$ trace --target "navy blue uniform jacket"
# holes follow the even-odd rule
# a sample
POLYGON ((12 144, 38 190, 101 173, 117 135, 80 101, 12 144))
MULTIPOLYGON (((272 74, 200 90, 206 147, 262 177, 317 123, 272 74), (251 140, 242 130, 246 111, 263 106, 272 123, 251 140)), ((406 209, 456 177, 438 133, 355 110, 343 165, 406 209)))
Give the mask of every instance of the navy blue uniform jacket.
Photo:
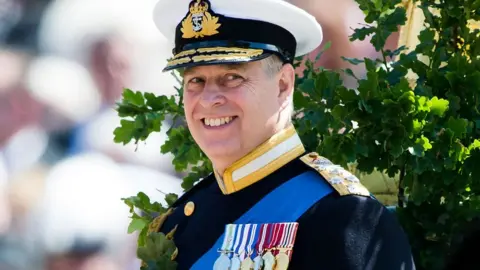
MULTIPOLYGON (((407 238, 395 217, 379 202, 369 197, 351 195, 342 197, 334 192, 319 201, 298 219, 299 227, 291 263, 289 269, 355 270, 415 270, 407 238)), ((167 234, 178 224, 174 239, 179 252, 176 259, 179 270, 188 269, 210 248, 224 231, 225 224, 232 223, 264 196, 281 184, 311 168, 297 158, 260 181, 245 189, 229 195, 224 195, 212 175, 206 178, 175 203, 175 211, 170 215, 160 230, 167 234), (195 213, 187 217, 184 213, 184 205, 191 201, 195 203, 195 213)))

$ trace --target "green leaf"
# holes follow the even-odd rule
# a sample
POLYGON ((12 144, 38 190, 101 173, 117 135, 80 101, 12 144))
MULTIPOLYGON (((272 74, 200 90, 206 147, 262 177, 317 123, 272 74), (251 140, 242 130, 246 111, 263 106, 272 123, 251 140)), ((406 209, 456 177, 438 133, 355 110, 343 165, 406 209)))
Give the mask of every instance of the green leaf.
POLYGON ((151 270, 168 269, 176 269, 177 263, 171 260, 171 258, 176 248, 174 242, 166 237, 163 233, 150 233, 146 238, 145 245, 137 247, 137 257, 147 264, 147 269, 151 270))
POLYGON ((341 55, 341 59, 343 59, 345 61, 349 62, 350 64, 357 65, 362 63, 365 61, 358 59, 354 58, 350 58, 342 56, 341 55))
POLYGON ((451 87, 455 86, 459 80, 458 79, 457 73, 455 72, 447 72, 445 75, 445 77, 448 81, 451 87))
POLYGON ((328 41, 324 46, 322 49, 315 58, 315 62, 318 62, 321 58, 321 57, 325 51, 329 49, 331 46, 331 41, 328 41))
POLYGON ((142 129, 146 128, 146 115, 144 114, 140 114, 135 117, 135 129, 142 129))
POLYGON ((450 150, 450 156, 453 160, 455 162, 453 163, 465 161, 463 160, 468 157, 468 149, 461 144, 461 142, 457 141, 457 142, 453 144, 451 149, 450 150))
MULTIPOLYGON (((372 26, 367 26, 369 27, 364 27, 356 29, 354 29, 354 33, 350 36, 350 41, 353 41, 358 40, 363 41, 366 37, 371 35, 375 32, 377 28, 372 26)), ((343 60, 343 57, 342 58, 343 60)))
POLYGON ((476 71, 467 76, 466 80, 465 80, 471 88, 476 89, 480 89, 480 71, 476 71))
MULTIPOLYGON (((316 90, 315 83, 317 81, 311 78, 307 78, 296 88, 300 89, 298 90, 309 95, 309 98, 311 98, 315 96, 315 88, 316 90)), ((318 99, 317 100, 318 102, 318 99)))
POLYGON ((428 138, 427 138, 423 136, 416 140, 414 146, 408 149, 411 154, 419 157, 423 157, 425 154, 425 152, 433 148, 428 138))
POLYGON ((463 138, 467 130, 468 121, 464 119, 458 118, 456 119, 452 117, 451 116, 446 124, 446 128, 452 131, 455 137, 459 138, 463 138))
POLYGON ((126 120, 121 120, 120 122, 121 126, 116 128, 114 131, 114 142, 118 143, 122 143, 125 145, 129 143, 134 137, 135 129, 135 123, 134 121, 126 120))
POLYGON ((356 79, 358 79, 355 75, 352 69, 348 68, 347 68, 343 70, 346 74, 356 79))
POLYGON ((145 108, 135 106, 131 104, 124 101, 123 103, 117 103, 116 111, 120 117, 134 117, 138 114, 144 113, 145 112, 145 108))
POLYGON ((472 151, 476 149, 480 149, 480 141, 479 139, 475 139, 477 140, 473 140, 475 141, 471 144, 470 145, 468 148, 469 151, 472 151))
POLYGON ((336 105, 333 109, 332 112, 332 116, 334 116, 337 120, 341 120, 342 122, 346 116, 348 112, 345 106, 340 105, 336 105))
POLYGON ((421 31, 419 36, 418 37, 420 42, 417 46, 414 52, 421 53, 428 56, 432 55, 432 53, 434 45, 435 31, 431 29, 425 29, 421 31))
POLYGON ((168 105, 168 98, 165 96, 157 96, 151 93, 145 93, 146 105, 150 107, 153 111, 161 111, 165 109, 168 105))
POLYGON ((390 15, 386 16, 385 20, 383 22, 383 27, 384 27, 390 31, 395 31, 397 30, 397 26, 406 24, 405 23, 407 18, 406 17, 406 10, 402 8, 396 8, 390 15))
POLYGON ((419 121, 416 119, 413 122, 413 134, 416 134, 420 133, 423 127, 423 124, 419 121))
POLYGON ((150 203, 150 199, 145 193, 141 192, 140 191, 137 195, 137 197, 139 200, 138 206, 143 208, 148 206, 152 203, 150 203))
POLYGON ((449 102, 449 101, 444 99, 440 99, 436 96, 431 99, 431 106, 430 110, 433 115, 442 116, 440 117, 444 116, 444 113, 448 110, 449 102))
POLYGON ((358 105, 359 109, 363 111, 365 111, 371 114, 372 112, 373 114, 373 111, 372 106, 369 105, 367 101, 363 100, 359 100, 358 105))
POLYGON ((142 247, 145 246, 148 232, 148 227, 145 228, 140 232, 137 242, 138 247, 142 247))
POLYGON ((435 25, 434 24, 434 16, 428 8, 428 7, 423 5, 419 5, 419 8, 421 8, 423 12, 423 14, 425 18, 426 23, 427 23, 431 26, 435 25))
POLYGON ((390 58, 394 58, 395 56, 400 55, 401 52, 407 49, 405 45, 403 45, 394 50, 393 51, 389 50, 385 50, 385 52, 390 58))
POLYGON ((156 113, 149 113, 147 114, 146 115, 146 120, 148 124, 147 125, 149 128, 149 132, 160 132, 161 130, 162 121, 166 120, 165 119, 165 115, 160 114, 156 113))
POLYGON ((337 97, 341 100, 342 103, 347 103, 356 101, 360 98, 359 97, 355 92, 354 90, 345 88, 346 87, 341 87, 337 89, 336 93, 337 97))
POLYGON ((303 92, 299 91, 294 91, 293 100, 294 98, 294 105, 296 109, 299 108, 303 108, 308 106, 309 102, 308 97, 305 96, 303 92))
POLYGON ((358 140, 357 141, 355 145, 355 152, 359 155, 366 157, 370 156, 369 155, 369 147, 365 144, 358 140))
POLYGON ((366 59, 365 61, 367 68, 368 72, 367 73, 367 79, 361 80, 359 83, 358 91, 359 91, 362 98, 367 100, 376 96, 378 87, 379 80, 378 79, 378 74, 374 71, 375 69, 375 65, 374 67, 373 61, 366 59))
POLYGON ((397 158, 401 155, 403 154, 404 150, 403 146, 400 144, 393 144, 390 151, 391 155, 395 158, 397 158))
POLYGON ((460 102, 461 104, 461 99, 454 93, 450 91, 446 93, 446 97, 448 98, 449 104, 449 110, 452 112, 457 112, 461 107, 460 102))
POLYGON ((128 228, 128 233, 130 234, 136 231, 140 231, 144 229, 147 224, 148 224, 146 220, 142 219, 135 218, 134 220, 133 218, 128 228))
POLYGON ((125 89, 123 93, 123 99, 129 103, 130 103, 137 106, 141 106, 145 105, 145 101, 143 96, 141 92, 137 91, 138 92, 133 92, 133 91, 129 89, 125 89))
POLYGON ((329 42, 326 42, 322 50, 324 51, 329 49, 331 46, 332 42, 331 41, 327 41, 329 42))
POLYGON ((166 201, 169 207, 171 207, 178 199, 178 195, 176 194, 167 194, 165 198, 166 201))

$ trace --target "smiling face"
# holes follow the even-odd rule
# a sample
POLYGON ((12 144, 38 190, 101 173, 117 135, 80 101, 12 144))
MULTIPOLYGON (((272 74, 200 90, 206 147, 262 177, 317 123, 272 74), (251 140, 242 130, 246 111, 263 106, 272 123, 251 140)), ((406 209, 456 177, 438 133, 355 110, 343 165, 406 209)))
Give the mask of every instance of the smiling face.
POLYGON ((189 129, 197 143, 210 159, 220 174, 227 167, 265 141, 277 132, 285 127, 289 119, 285 115, 288 110, 294 83, 294 73, 292 65, 285 65, 275 74, 268 74, 262 60, 244 64, 199 66, 187 69, 184 74, 184 103, 186 118, 189 129))

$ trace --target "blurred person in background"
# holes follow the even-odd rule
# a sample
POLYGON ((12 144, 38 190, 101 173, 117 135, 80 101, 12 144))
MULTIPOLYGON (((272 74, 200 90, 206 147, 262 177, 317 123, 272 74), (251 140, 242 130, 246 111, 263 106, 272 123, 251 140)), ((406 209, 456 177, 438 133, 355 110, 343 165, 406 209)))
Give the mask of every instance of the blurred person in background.
MULTIPOLYGON (((357 2, 353 0, 338 0, 334 1, 328 0, 286 0, 289 2, 307 11, 313 15, 322 26, 324 33, 324 39, 321 46, 320 46, 308 56, 310 60, 315 61, 315 59, 327 42, 331 42, 331 47, 322 54, 322 57, 315 62, 315 66, 336 70, 348 68, 352 69, 358 78, 365 75, 365 69, 363 65, 353 65, 341 59, 342 56, 350 58, 373 58, 381 56, 370 43, 369 37, 362 41, 350 42, 349 37, 354 33, 354 29, 363 27, 366 24, 364 20, 365 16, 359 7, 357 2)), ((387 40, 386 49, 395 49, 397 45, 398 33, 393 33, 391 37, 387 40)), ((354 87, 357 85, 350 76, 343 76, 345 84, 349 87, 354 87)), ((304 65, 297 71, 300 72, 304 69, 304 65)))
MULTIPOLYGON (((154 24, 142 15, 154 4, 153 0, 144 1, 140 3, 132 0, 113 1, 109 0, 96 1, 92 0, 81 1, 77 0, 63 1, 58 0, 51 2, 40 25, 39 36, 39 46, 44 58, 61 58, 63 62, 69 62, 68 66, 76 65, 75 69, 82 70, 82 80, 74 80, 83 84, 83 87, 73 86, 75 94, 59 98, 46 97, 47 103, 62 107, 68 112, 68 118, 72 120, 67 155, 74 155, 91 151, 103 152, 119 162, 140 164, 172 175, 176 175, 171 164, 172 156, 159 154, 159 150, 166 138, 165 132, 169 125, 169 119, 165 123, 165 129, 160 133, 151 134, 146 144, 139 145, 138 150, 134 144, 124 146, 113 142, 113 131, 119 125, 120 120, 114 108, 115 102, 119 101, 124 88, 129 88, 135 91, 145 91, 168 95, 173 93, 173 77, 162 75, 152 71, 159 70, 162 62, 166 61, 161 48, 165 46, 164 41, 156 35, 152 34, 155 29, 154 24), (64 100, 69 98, 77 106, 65 106, 64 100), (86 94, 82 93, 82 88, 88 89, 86 94), (74 95, 81 97, 75 102, 74 95)), ((47 91, 40 88, 50 89, 59 79, 53 70, 65 73, 65 68, 50 68, 52 76, 45 77, 45 68, 38 68, 34 77, 39 79, 31 83, 36 92, 44 96, 47 91)), ((69 92, 63 84, 50 93, 69 92)), ((73 77, 76 72, 69 72, 69 76, 73 77)), ((70 80, 64 80, 66 85, 70 80)))
POLYGON ((136 154, 133 145, 129 148, 113 143, 113 129, 120 123, 113 108, 124 87, 166 94, 171 89, 173 78, 144 72, 144 65, 161 65, 162 54, 155 53, 160 46, 157 40, 148 40, 148 30, 131 19, 140 18, 137 7, 144 6, 132 0, 116 1, 52 1, 43 14, 43 7, 48 1, 20 1, 0 0, 0 45, 0 145, 0 176, 7 184, 2 186, 0 200, 0 270, 42 270, 42 265, 55 269, 75 269, 64 264, 73 262, 78 269, 105 269, 113 261, 122 266, 135 264, 134 238, 127 236, 128 208, 119 198, 135 195, 139 191, 150 190, 151 197, 160 200, 163 196, 160 191, 182 193, 179 179, 158 172, 159 167, 172 172, 171 158, 162 156, 158 150, 165 137, 159 134, 136 154), (106 222, 115 222, 112 216, 121 217, 123 226, 118 223, 110 226, 118 229, 110 239, 94 240, 102 247, 116 246, 121 240, 125 250, 112 251, 107 248, 93 249, 90 242, 85 245, 69 245, 69 239, 79 236, 75 230, 65 232, 64 238, 57 238, 58 226, 72 223, 82 227, 81 234, 89 239, 99 235, 111 235, 111 230, 104 230, 106 222), (91 220, 91 209, 102 209, 98 206, 74 212, 75 206, 83 203, 74 196, 56 198, 54 194, 71 194, 61 188, 76 186, 74 175, 80 175, 86 170, 91 170, 90 181, 79 179, 83 184, 73 192, 83 199, 99 193, 97 204, 111 206, 98 213, 102 220, 91 220), (75 157, 80 157, 95 163, 100 156, 110 164, 123 163, 114 175, 102 173, 103 170, 84 166, 75 157), (46 233, 41 229, 54 227, 52 239, 67 245, 54 248, 41 244, 46 233), (52 176, 66 162, 71 162, 70 172, 57 181, 52 176), (136 32, 147 38, 130 45, 128 35, 136 32), (47 27, 53 14, 60 16, 51 20, 58 28, 47 27), (5 9, 4 3, 18 7, 18 17, 14 8, 5 9), (44 174, 33 174, 39 164, 44 174), (80 25, 77 29, 70 22, 77 19, 80 25), (118 186, 128 187, 119 196, 118 186), (147 169, 144 165, 153 165, 154 169, 147 169), (130 8, 120 8, 121 1, 126 6, 130 8), (72 214, 77 218, 69 223, 72 214), (111 25, 102 27, 102 22, 111 25), (62 35, 68 36, 62 42, 62 35), (134 25, 135 30, 127 30, 134 25), (96 19, 96 23, 87 25, 96 19))
POLYGON ((39 162, 46 150, 48 142, 48 136, 42 126, 42 122, 44 109, 44 105, 33 97, 29 91, 23 80, 28 66, 30 62, 30 55, 22 51, 10 50, 0 50, 0 66, 9 67, 0 73, 0 162, 5 166, 8 177, 18 172, 29 169, 39 162))
POLYGON ((103 248, 101 244, 91 244, 79 242, 74 246, 64 253, 48 255, 45 261, 45 270, 118 270, 120 269, 111 258, 103 254, 103 248))
POLYGON ((69 269, 87 270, 96 269, 93 265, 104 265, 106 269, 117 269, 128 270, 130 266, 138 266, 139 262, 135 255, 135 236, 127 234, 129 222, 129 208, 120 200, 134 195, 141 191, 146 193, 152 199, 164 203, 163 193, 181 193, 180 182, 176 178, 152 170, 148 171, 137 165, 120 165, 110 158, 100 153, 85 153, 68 158, 55 165, 50 171, 46 177, 42 198, 36 206, 29 225, 29 230, 34 236, 45 256, 45 264, 48 270, 59 270, 69 264, 69 269))

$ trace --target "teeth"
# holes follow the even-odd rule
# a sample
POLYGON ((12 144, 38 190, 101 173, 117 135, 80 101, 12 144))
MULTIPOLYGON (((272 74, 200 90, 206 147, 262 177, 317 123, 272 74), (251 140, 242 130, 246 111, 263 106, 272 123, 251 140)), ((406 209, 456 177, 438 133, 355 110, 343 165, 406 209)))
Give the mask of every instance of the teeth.
POLYGON ((204 124, 208 126, 220 126, 228 123, 233 120, 233 117, 224 117, 222 118, 205 118, 204 120, 204 124))

